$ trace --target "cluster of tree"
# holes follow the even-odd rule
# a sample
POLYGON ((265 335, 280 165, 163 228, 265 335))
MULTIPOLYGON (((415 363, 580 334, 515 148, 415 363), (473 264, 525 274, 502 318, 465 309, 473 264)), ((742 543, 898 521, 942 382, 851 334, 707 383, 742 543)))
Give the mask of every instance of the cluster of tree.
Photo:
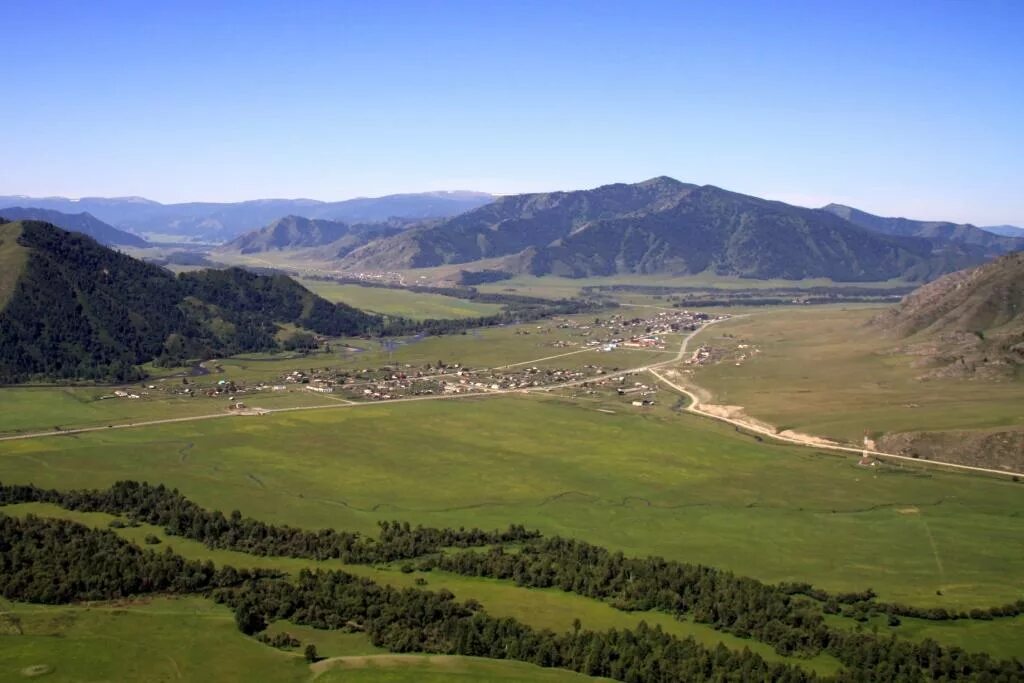
POLYGON ((458 283, 465 286, 470 286, 479 284, 492 283, 510 279, 514 276, 513 273, 499 270, 486 269, 479 271, 472 271, 460 270, 458 283))
POLYGON ((1007 681, 1024 674, 1024 666, 1018 661, 998 662, 983 654, 968 653, 958 648, 942 648, 929 641, 919 644, 828 627, 817 604, 799 594, 808 592, 818 598, 860 606, 873 591, 834 595, 800 584, 770 585, 714 568, 665 560, 657 557, 631 558, 583 542, 555 537, 530 541, 512 554, 497 546, 484 553, 467 551, 421 559, 421 569, 438 568, 465 575, 514 580, 518 585, 543 588, 553 587, 610 602, 615 607, 626 610, 655 610, 667 612, 746 638, 751 637, 771 645, 782 655, 810 656, 826 651, 854 671, 864 669, 885 674, 877 680, 919 680, 922 669, 930 671, 938 679, 963 677, 976 673, 1007 681))
POLYGON ((48 502, 71 510, 100 512, 127 516, 131 519, 164 527, 168 534, 177 535, 201 542, 212 548, 228 549, 256 555, 298 557, 318 560, 337 559, 350 563, 378 563, 421 557, 448 547, 468 548, 496 544, 517 543, 540 537, 539 533, 514 524, 504 531, 484 531, 476 528, 466 529, 411 527, 408 522, 381 522, 378 540, 358 533, 325 529, 313 532, 285 525, 273 525, 243 516, 236 510, 227 515, 217 510, 209 511, 188 500, 175 489, 123 480, 104 490, 69 491, 47 490, 29 485, 0 485, 0 505, 29 502, 48 502))
POLYGON ((272 635, 265 633, 260 633, 257 638, 260 642, 279 649, 291 649, 301 647, 301 641, 290 634, 290 633, 282 631, 272 635))
POLYGON ((59 604, 82 600, 108 600, 155 592, 191 593, 240 584, 257 576, 269 576, 267 572, 238 571, 230 567, 215 568, 212 562, 187 561, 169 550, 160 553, 142 550, 107 530, 94 530, 73 522, 28 516, 22 519, 0 515, 0 594, 9 599, 48 604, 59 604))
POLYGON ((458 603, 450 592, 397 589, 344 573, 302 570, 295 582, 279 580, 254 580, 237 589, 215 590, 213 598, 234 608, 243 631, 280 619, 321 629, 341 629, 366 632, 374 644, 395 652, 422 652, 517 660, 625 681, 670 681, 743 680, 801 681, 816 680, 815 676, 793 666, 769 663, 747 650, 738 652, 723 647, 707 648, 691 638, 681 639, 642 624, 635 630, 595 632, 578 628, 560 635, 548 630, 539 631, 510 618, 493 618, 472 602, 458 603))
POLYGON ((909 617, 936 621, 973 619, 978 620, 989 620, 1006 617, 1016 617, 1024 613, 1024 599, 1020 599, 1014 602, 986 608, 976 608, 957 610, 937 606, 931 607, 921 607, 895 603, 863 602, 854 603, 836 612, 856 618, 856 614, 886 614, 898 617, 909 617))

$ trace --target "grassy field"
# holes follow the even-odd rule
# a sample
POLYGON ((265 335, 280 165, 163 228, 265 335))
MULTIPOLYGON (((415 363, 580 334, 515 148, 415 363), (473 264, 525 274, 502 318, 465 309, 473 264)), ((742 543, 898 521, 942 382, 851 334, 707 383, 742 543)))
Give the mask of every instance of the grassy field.
POLYGON ((385 315, 405 317, 420 320, 425 319, 464 318, 485 316, 501 312, 503 305, 480 303, 443 295, 422 293, 406 290, 372 287, 300 278, 300 283, 308 289, 332 302, 341 302, 365 310, 385 315))
POLYGON ((312 679, 308 666, 300 656, 273 649, 239 633, 230 610, 199 598, 159 598, 132 603, 61 607, 14 604, 0 601, 0 681, 34 680, 70 682, 143 681, 263 681, 298 682, 312 679), (33 667, 47 674, 32 676, 33 667))
POLYGON ((349 657, 338 660, 330 660, 314 665, 314 670, 320 672, 316 679, 320 683, 360 682, 385 683, 445 683, 449 681, 492 683, 535 681, 542 683, 565 683, 610 680, 590 677, 559 669, 545 669, 519 662, 455 656, 385 655, 373 657, 349 657))
MULTIPOLYGON (((583 286, 631 285, 677 287, 703 287, 732 290, 741 289, 763 289, 779 287, 809 288, 823 286, 840 286, 853 283, 836 283, 829 279, 783 280, 762 280, 720 276, 708 273, 686 276, 648 275, 619 275, 604 277, 578 278, 567 278, 555 276, 541 276, 519 275, 507 280, 476 286, 480 291, 517 294, 547 298, 561 298, 577 296, 583 286)), ((871 287, 894 287, 907 286, 902 280, 870 283, 855 283, 856 286, 871 287)), ((407 277, 412 275, 417 271, 407 271, 407 277)))
POLYGON ((314 643, 325 660, 311 667, 299 653, 276 650, 238 632, 231 611, 202 598, 157 598, 140 601, 61 607, 16 604, 0 600, 0 680, 11 681, 37 679, 69 683, 123 681, 154 683, 165 681, 265 681, 269 683, 300 683, 308 681, 365 681, 370 682, 450 680, 499 681, 537 680, 558 683, 593 679, 562 670, 544 669, 526 664, 458 657, 384 655, 362 635, 326 632, 289 625, 282 626, 305 643, 314 643))
POLYGON ((4 308, 13 292, 16 283, 27 261, 27 250, 19 245, 17 241, 21 234, 21 228, 20 223, 11 223, 0 226, 0 311, 4 308))
POLYGON ((1016 541, 1024 532, 1022 488, 1014 482, 897 467, 865 470, 852 460, 795 447, 763 444, 714 423, 691 416, 607 414, 552 398, 519 397, 426 402, 272 415, 259 418, 203 421, 0 444, 0 480, 58 487, 105 486, 119 479, 143 479, 175 486, 201 504, 301 526, 373 531, 378 519, 395 518, 439 526, 476 524, 487 528, 521 523, 640 555, 651 553, 724 567, 770 581, 805 580, 832 590, 874 588, 887 600, 969 607, 1016 599, 1021 594, 1024 560, 1016 541))
POLYGON ((890 352, 896 344, 864 324, 879 311, 877 307, 817 307, 813 309, 763 309, 708 329, 694 340, 729 352, 727 361, 697 369, 694 381, 712 394, 711 402, 743 406, 749 414, 777 426, 859 443, 865 432, 878 433, 920 430, 971 429, 1024 426, 1024 382, 989 382, 955 379, 921 381, 916 378, 924 371, 913 366, 914 358, 890 352), (759 352, 736 366, 733 351, 741 343, 759 348, 759 352))

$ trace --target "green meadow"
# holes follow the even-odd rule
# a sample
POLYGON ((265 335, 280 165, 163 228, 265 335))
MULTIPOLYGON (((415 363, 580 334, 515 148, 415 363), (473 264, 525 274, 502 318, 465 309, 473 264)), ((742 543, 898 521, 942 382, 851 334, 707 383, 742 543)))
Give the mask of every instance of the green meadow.
POLYGON ((500 312, 504 307, 497 304, 479 303, 463 299, 436 294, 415 292, 408 290, 366 286, 300 278, 301 285, 331 302, 340 302, 368 311, 390 316, 397 316, 420 320, 425 319, 464 318, 485 316, 500 312))
POLYGON ((672 414, 604 413, 552 397, 531 396, 418 402, 183 423, 0 443, 0 480, 63 488, 104 486, 121 479, 141 479, 173 485, 202 505, 311 528, 328 527, 373 532, 379 519, 397 519, 437 526, 527 524, 548 533, 576 537, 636 555, 654 554, 727 568, 768 581, 801 580, 832 590, 876 589, 884 600, 963 607, 1001 603, 1020 597, 1024 564, 1017 540, 1024 531, 1024 499, 1020 483, 906 467, 860 468, 854 460, 804 448, 764 444, 711 421, 672 414))
POLYGON ((489 682, 533 680, 563 683, 593 679, 563 670, 538 668, 524 663, 441 656, 399 656, 382 653, 364 635, 317 631, 286 624, 287 630, 305 643, 314 643, 324 660, 310 666, 298 652, 277 650, 239 633, 230 610, 201 598, 155 598, 144 600, 60 607, 17 604, 0 600, 0 681, 39 680, 73 683, 105 683, 111 681, 266 681, 270 683, 303 683, 309 681, 427 681, 460 680, 489 682))

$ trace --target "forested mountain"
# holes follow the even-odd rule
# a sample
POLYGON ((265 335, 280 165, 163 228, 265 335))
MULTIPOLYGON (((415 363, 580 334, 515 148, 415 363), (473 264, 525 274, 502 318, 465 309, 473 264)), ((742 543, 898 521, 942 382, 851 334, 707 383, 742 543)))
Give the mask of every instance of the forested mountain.
POLYGON ((234 353, 277 348, 278 323, 292 323, 320 333, 334 335, 362 333, 378 325, 380 319, 342 304, 332 304, 305 289, 286 276, 263 276, 236 269, 195 271, 178 275, 108 249, 85 235, 67 232, 43 222, 25 221, 0 224, 0 262, 17 265, 17 276, 0 280, 0 382, 17 382, 37 378, 130 379, 141 375, 136 365, 153 360, 170 363, 234 353))
POLYGON ((154 234, 214 242, 228 241, 245 232, 258 229, 283 216, 300 215, 308 218, 333 220, 357 223, 386 221, 392 218, 415 220, 450 217, 493 201, 493 196, 483 193, 457 191, 403 194, 329 202, 306 199, 263 199, 232 203, 215 203, 203 202, 164 204, 138 197, 69 199, 60 197, 32 198, 16 196, 0 197, 0 206, 28 205, 65 212, 87 212, 119 228, 139 234, 154 234))
POLYGON ((78 232, 89 236, 102 244, 110 246, 124 246, 145 247, 149 244, 139 236, 118 229, 100 220, 86 212, 70 214, 50 209, 30 208, 14 206, 0 209, 0 216, 9 220, 35 220, 49 223, 71 232, 78 232))
POLYGON ((339 258, 374 239, 396 235, 405 225, 399 221, 351 224, 338 221, 311 219, 298 216, 286 216, 259 230, 246 233, 219 248, 219 252, 247 254, 281 250, 292 250, 313 247, 324 247, 330 258, 339 258))
POLYGON ((938 367, 952 366, 952 371, 972 373, 979 369, 1007 374, 1024 364, 1024 251, 1006 255, 982 266, 950 274, 919 288, 909 295, 896 307, 876 318, 874 322, 882 330, 903 337, 910 337, 921 353, 926 353, 938 367))
POLYGON ((1013 251, 1024 249, 1024 232, 1020 236, 1002 235, 968 224, 958 224, 941 221, 924 221, 895 217, 881 217, 848 206, 837 204, 830 204, 822 208, 866 229, 888 235, 921 237, 931 240, 939 249, 950 246, 959 247, 984 257, 989 258, 1013 251))
POLYGON ((925 279, 979 261, 968 254, 933 254, 932 243, 926 239, 885 236, 864 229, 830 213, 734 193, 712 186, 697 186, 661 177, 632 185, 616 184, 585 191, 506 196, 488 205, 453 218, 413 228, 395 236, 368 244, 343 259, 340 266, 352 270, 385 270, 468 262, 505 257, 504 268, 540 275, 553 274, 575 277, 621 273, 689 274, 705 272, 754 278, 830 278, 846 281, 882 280, 898 277, 925 279))

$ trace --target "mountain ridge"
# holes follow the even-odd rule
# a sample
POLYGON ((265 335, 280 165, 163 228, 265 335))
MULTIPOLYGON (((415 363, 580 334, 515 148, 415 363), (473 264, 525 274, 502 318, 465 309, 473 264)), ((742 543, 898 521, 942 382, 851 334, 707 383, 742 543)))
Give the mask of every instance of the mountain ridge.
POLYGON ((116 198, 88 197, 73 199, 58 197, 34 198, 17 195, 0 197, 0 207, 30 204, 36 208, 76 213, 85 211, 117 228, 137 234, 172 235, 197 240, 220 242, 228 241, 248 231, 256 230, 283 216, 298 215, 313 219, 339 220, 347 222, 380 222, 395 218, 418 220, 449 217, 486 204, 493 199, 493 195, 461 190, 395 194, 378 197, 362 197, 332 202, 309 199, 257 199, 238 202, 190 202, 166 204, 139 197, 116 198))
POLYGON ((880 235, 825 211, 810 209, 732 192, 709 185, 700 186, 661 176, 633 184, 614 183, 589 190, 506 196, 458 216, 415 227, 397 235, 361 246, 339 262, 339 267, 349 271, 392 270, 474 262, 502 257, 521 272, 579 277, 625 273, 691 274, 708 271, 741 277, 799 279, 822 276, 845 281, 884 280, 899 277, 925 279, 972 262, 970 254, 933 255, 930 241, 922 238, 880 235))
POLYGON ((138 236, 116 228, 98 219, 88 212, 69 214, 54 210, 29 207, 13 206, 0 209, 0 217, 10 220, 36 220, 53 224, 70 232, 79 232, 95 239, 100 243, 110 246, 129 246, 143 248, 149 246, 149 242, 138 236))
POLYGON ((246 233, 217 248, 215 253, 229 253, 248 254, 318 247, 323 247, 329 258, 340 258, 372 240, 397 234, 407 227, 402 222, 349 224, 344 222, 290 215, 279 219, 258 230, 246 233))
POLYGON ((882 217, 843 204, 829 204, 821 209, 835 214, 859 226, 884 234, 908 237, 922 237, 933 241, 940 245, 949 245, 967 249, 987 258, 992 258, 1008 252, 1024 249, 1024 238, 996 234, 970 224, 959 224, 946 221, 927 221, 897 217, 882 217))

